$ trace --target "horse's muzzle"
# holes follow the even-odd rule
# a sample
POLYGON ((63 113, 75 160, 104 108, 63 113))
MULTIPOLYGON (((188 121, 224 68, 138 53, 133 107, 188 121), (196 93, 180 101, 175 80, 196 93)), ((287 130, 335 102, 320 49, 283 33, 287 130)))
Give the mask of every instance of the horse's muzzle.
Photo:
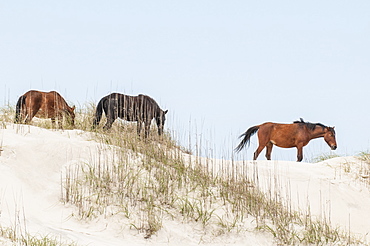
POLYGON ((337 148, 337 146, 336 145, 332 145, 331 148, 331 150, 336 150, 337 148))

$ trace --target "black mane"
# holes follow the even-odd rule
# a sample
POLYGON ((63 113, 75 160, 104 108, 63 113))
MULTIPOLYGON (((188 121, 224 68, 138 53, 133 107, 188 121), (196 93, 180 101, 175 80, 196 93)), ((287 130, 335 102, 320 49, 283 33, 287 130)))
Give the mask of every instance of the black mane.
POLYGON ((306 125, 309 130, 313 130, 317 127, 315 126, 319 126, 323 128, 324 129, 328 127, 320 123, 315 123, 305 122, 301 117, 299 121, 295 121, 292 123, 306 125))

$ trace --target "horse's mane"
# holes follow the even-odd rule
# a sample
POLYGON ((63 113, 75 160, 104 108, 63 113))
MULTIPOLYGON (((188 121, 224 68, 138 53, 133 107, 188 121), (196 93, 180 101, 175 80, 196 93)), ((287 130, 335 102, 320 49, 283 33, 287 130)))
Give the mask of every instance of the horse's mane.
POLYGON ((295 121, 292 123, 297 124, 299 124, 306 125, 309 130, 313 130, 317 127, 315 126, 319 126, 323 128, 323 129, 328 127, 320 123, 317 123, 305 122, 301 117, 299 121, 295 121))

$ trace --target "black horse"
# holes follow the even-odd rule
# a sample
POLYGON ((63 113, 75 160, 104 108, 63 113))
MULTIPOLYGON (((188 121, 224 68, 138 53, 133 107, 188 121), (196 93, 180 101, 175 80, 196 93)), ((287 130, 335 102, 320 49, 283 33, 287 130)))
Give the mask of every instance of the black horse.
POLYGON ((101 119, 103 111, 105 112, 107 119, 104 129, 110 129, 114 121, 118 118, 128 121, 137 121, 137 132, 139 136, 140 134, 143 122, 145 126, 145 137, 148 137, 150 125, 153 118, 155 118, 158 129, 158 134, 162 136, 165 120, 165 116, 168 110, 164 111, 159 107, 155 100, 148 96, 141 94, 137 96, 130 96, 122 94, 117 93, 113 93, 102 98, 99 102, 97 106, 95 117, 93 124, 94 129, 98 125, 101 119))

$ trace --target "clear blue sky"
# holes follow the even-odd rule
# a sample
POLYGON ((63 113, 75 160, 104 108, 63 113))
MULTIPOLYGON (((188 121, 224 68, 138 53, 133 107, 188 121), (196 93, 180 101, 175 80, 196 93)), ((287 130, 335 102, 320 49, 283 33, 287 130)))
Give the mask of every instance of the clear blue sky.
MULTIPOLYGON (((163 109, 169 109, 168 128, 175 132, 181 142, 186 142, 190 135, 202 138, 202 152, 217 152, 216 156, 229 155, 238 142, 237 137, 250 126, 269 121, 289 123, 301 117, 308 121, 317 122, 336 127, 338 146, 336 153, 351 155, 370 149, 370 39, 370 1, 191 1, 68 1, 35 0, 31 1, 4 1, 0 2, 0 94, 1 104, 14 104, 20 95, 30 89, 57 90, 71 103, 80 106, 87 102, 96 102, 102 97, 113 91, 134 95, 140 93, 148 94, 158 101, 163 109)), ((306 159, 330 150, 321 139, 312 141, 304 150, 306 159)), ((273 149, 273 159, 295 160, 295 151, 273 149)), ((257 140, 254 136, 251 148, 236 157, 251 159, 257 140)))

